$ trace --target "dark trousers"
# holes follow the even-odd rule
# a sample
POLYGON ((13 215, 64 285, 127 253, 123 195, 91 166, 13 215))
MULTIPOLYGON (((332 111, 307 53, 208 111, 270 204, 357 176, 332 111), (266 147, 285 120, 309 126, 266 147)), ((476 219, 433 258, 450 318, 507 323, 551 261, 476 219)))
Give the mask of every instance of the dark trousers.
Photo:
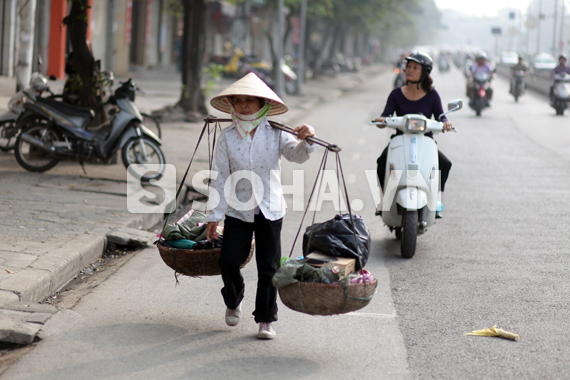
POLYGON ((277 320, 277 290, 273 285, 271 281, 278 269, 281 256, 281 242, 280 238, 282 226, 282 219, 274 221, 267 220, 261 212, 254 218, 253 224, 229 216, 225 217, 223 240, 219 262, 224 286, 221 291, 226 306, 231 309, 236 309, 244 297, 245 284, 239 266, 245 262, 250 251, 252 238, 255 232, 256 261, 258 273, 258 280, 254 315, 256 323, 265 322, 272 322, 277 320))
MULTIPOLYGON (((439 167, 441 175, 440 186, 440 190, 443 192, 445 188, 445 184, 448 178, 449 174, 452 164, 446 156, 442 152, 438 150, 438 155, 439 167)), ((386 166, 388 150, 388 145, 377 160, 377 173, 378 177, 381 187, 384 192, 384 183, 386 166)))

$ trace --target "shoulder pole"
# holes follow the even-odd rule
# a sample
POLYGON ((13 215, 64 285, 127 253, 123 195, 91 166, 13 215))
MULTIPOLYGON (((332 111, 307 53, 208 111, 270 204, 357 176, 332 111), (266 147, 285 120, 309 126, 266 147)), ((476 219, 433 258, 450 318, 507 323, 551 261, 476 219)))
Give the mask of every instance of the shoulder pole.
MULTIPOLYGON (((341 148, 338 145, 329 143, 323 140, 316 137, 307 137, 306 140, 326 148, 330 151, 335 152, 340 152, 341 148)), ((274 128, 287 132, 296 136, 296 132, 293 132, 293 128, 278 122, 273 121, 269 121, 269 124, 274 128)), ((232 122, 232 119, 224 119, 209 115, 205 120, 207 123, 214 122, 232 122)))

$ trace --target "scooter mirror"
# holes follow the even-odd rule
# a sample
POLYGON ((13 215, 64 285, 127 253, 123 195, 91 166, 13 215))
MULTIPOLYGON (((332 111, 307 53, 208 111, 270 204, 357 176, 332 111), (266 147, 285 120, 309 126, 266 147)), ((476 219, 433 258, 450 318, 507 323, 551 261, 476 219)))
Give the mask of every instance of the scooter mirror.
POLYGON ((463 104, 461 99, 457 99, 448 103, 448 111, 441 114, 438 119, 451 112, 453 112, 461 109, 463 104))
POLYGON ((463 104, 461 99, 457 99, 448 103, 448 111, 453 111, 461 109, 463 104))

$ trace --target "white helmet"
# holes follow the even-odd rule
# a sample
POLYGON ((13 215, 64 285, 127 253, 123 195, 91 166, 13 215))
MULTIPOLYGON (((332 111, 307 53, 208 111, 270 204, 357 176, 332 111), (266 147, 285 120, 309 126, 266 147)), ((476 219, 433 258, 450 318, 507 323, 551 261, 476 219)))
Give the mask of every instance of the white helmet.
POLYGON ((41 74, 37 72, 31 75, 29 82, 29 88, 33 89, 37 91, 44 91, 48 89, 47 79, 41 74))

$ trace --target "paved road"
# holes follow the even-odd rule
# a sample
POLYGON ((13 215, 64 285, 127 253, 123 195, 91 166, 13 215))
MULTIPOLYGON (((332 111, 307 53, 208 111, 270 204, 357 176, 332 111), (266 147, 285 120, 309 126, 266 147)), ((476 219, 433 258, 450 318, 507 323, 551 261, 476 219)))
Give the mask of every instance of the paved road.
MULTIPOLYGON (((419 239, 416 256, 410 260, 400 259, 398 242, 374 215, 373 190, 369 187, 364 170, 375 170, 375 159, 389 140, 390 132, 367 126, 367 121, 381 113, 393 79, 389 73, 371 80, 343 97, 311 110, 302 119, 316 127, 319 137, 342 145, 341 157, 351 199, 361 199, 364 207, 360 212, 372 233, 373 243, 367 268, 379 279, 378 292, 368 307, 356 313, 331 317, 311 317, 290 310, 281 305, 276 340, 268 342, 255 340, 256 327, 252 317, 255 283, 255 266, 251 262, 244 271, 246 290, 243 321, 235 329, 224 325, 219 277, 196 279, 184 277, 176 288, 171 270, 163 264, 154 249, 142 251, 71 309, 57 314, 43 327, 48 338, 4 374, 1 379, 139 379, 143 378, 330 379, 362 378, 411 379, 501 379, 570 378, 569 255, 568 228, 570 224, 568 164, 568 117, 556 117, 543 97, 527 93, 517 104, 508 96, 506 80, 496 79, 494 104, 479 119, 468 107, 450 116, 459 133, 437 136, 438 144, 454 164, 444 199, 444 219, 419 239), (465 332, 495 326, 520 334, 520 342, 491 338, 463 336, 465 332)), ((444 101, 464 97, 463 78, 458 71, 444 75, 434 74, 436 86, 444 101)), ((305 202, 312 186, 323 150, 318 148, 311 161, 301 166, 284 163, 283 184, 293 184, 292 169, 304 169, 305 202)), ((284 255, 288 255, 303 212, 293 210, 291 197, 283 233, 284 255)), ((332 218, 331 202, 324 202, 316 221, 332 218)), ((301 251, 298 245, 292 255, 301 251)))

